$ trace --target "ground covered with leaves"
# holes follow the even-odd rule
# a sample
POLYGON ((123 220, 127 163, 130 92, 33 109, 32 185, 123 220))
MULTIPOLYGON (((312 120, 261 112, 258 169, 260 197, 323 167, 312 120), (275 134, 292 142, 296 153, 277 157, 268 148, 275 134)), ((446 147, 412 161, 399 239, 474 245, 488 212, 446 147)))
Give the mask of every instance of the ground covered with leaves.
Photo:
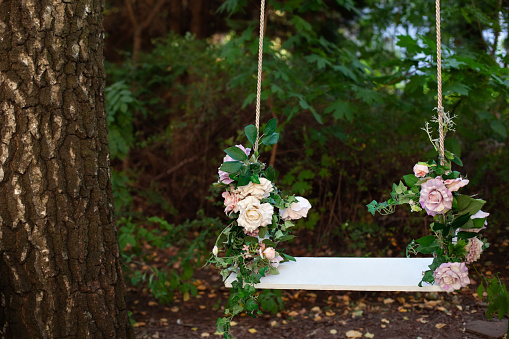
MULTIPOLYGON (((280 310, 274 314, 268 312, 254 319, 245 315, 234 319, 233 333, 236 338, 421 338, 483 338, 490 337, 469 331, 469 325, 479 321, 488 321, 485 313, 486 305, 477 295, 478 279, 472 279, 472 283, 460 292, 448 293, 359 292, 341 291, 307 291, 285 290, 281 292, 281 300, 285 307, 280 306, 275 295, 268 294, 272 307, 280 310)), ((200 269, 196 274, 197 278, 194 283, 198 291, 197 297, 177 294, 173 303, 166 305, 161 305, 152 297, 147 289, 131 287, 128 297, 128 306, 131 312, 138 338, 221 338, 220 334, 216 332, 215 325, 217 318, 221 316, 229 294, 228 290, 224 287, 217 271, 209 267, 200 269)), ((484 274, 489 276, 494 272, 500 272, 503 279, 507 281, 506 276, 509 266, 504 262, 489 262, 481 266, 493 271, 484 270, 484 274)), ((488 260, 502 258, 498 252, 507 248, 507 244, 500 244, 502 249, 494 249, 486 255, 488 260)), ((507 319, 502 319, 503 325, 507 328, 507 319)))

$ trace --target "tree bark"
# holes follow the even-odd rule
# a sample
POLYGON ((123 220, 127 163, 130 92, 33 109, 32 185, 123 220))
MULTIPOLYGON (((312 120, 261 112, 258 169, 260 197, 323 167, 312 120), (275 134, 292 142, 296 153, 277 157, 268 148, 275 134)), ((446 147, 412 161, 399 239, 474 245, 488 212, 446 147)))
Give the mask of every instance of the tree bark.
POLYGON ((126 290, 121 271, 110 180, 109 156, 104 98, 105 79, 103 49, 102 0, 2 0, 0 4, 0 325, 0 338, 132 338, 133 333, 130 327, 124 298, 126 290))

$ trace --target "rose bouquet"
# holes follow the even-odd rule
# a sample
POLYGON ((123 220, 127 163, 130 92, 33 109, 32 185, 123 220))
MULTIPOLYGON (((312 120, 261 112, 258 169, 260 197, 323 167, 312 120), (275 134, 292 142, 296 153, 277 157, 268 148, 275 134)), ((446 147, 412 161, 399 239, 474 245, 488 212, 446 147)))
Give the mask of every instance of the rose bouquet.
MULTIPOLYGON (((224 162, 219 169, 219 181, 213 185, 223 189, 225 212, 229 219, 228 225, 222 230, 215 243, 209 263, 220 269, 224 281, 232 272, 237 274, 236 279, 232 284, 229 306, 225 310, 225 317, 219 319, 217 325, 218 333, 224 333, 224 338, 231 338, 230 323, 234 315, 244 312, 254 316, 261 313, 258 306, 255 284, 259 283, 261 278, 270 274, 274 275, 278 274, 279 263, 291 260, 296 261, 293 257, 285 253, 283 248, 277 248, 280 243, 295 238, 291 233, 292 221, 306 216, 311 206, 307 199, 286 194, 274 185, 275 169, 259 161, 259 155, 256 150, 251 156, 251 149, 240 145, 236 145, 225 150, 224 162)), ((275 145, 280 135, 276 132, 277 122, 275 118, 266 124, 262 135, 258 137, 256 126, 250 125, 245 128, 246 136, 253 146, 260 142, 265 145, 275 145)))
MULTIPOLYGON (((428 270, 424 274, 418 286, 422 286, 422 282, 439 284, 445 291, 454 291, 466 286, 470 282, 467 265, 478 260, 481 254, 489 245, 479 232, 486 227, 489 214, 481 210, 486 201, 458 192, 470 182, 458 172, 451 169, 452 162, 462 167, 461 159, 445 149, 443 158, 439 160, 431 160, 427 162, 418 162, 413 168, 413 174, 403 175, 404 183, 394 184, 390 199, 382 203, 374 201, 367 205, 368 209, 373 215, 377 212, 387 214, 394 212, 395 206, 408 203, 412 211, 424 211, 435 220, 430 225, 431 234, 411 242, 407 248, 407 257, 410 253, 434 254, 434 259, 428 270)), ((439 152, 438 140, 432 138, 432 131, 427 122, 425 129, 436 151, 439 152)), ((453 120, 446 113, 444 121, 444 137, 448 130, 452 130, 453 120)))

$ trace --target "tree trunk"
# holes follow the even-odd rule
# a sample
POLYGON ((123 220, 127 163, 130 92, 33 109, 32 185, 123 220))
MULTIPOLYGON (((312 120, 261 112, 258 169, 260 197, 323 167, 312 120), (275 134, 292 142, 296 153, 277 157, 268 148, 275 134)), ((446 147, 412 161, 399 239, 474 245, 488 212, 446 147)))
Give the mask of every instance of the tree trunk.
POLYGON ((191 25, 190 29, 193 34, 199 39, 204 37, 203 26, 204 3, 203 0, 195 0, 192 2, 191 9, 192 18, 191 21, 191 25))
POLYGON ((0 306, 0 338, 133 338, 124 299, 126 290, 121 271, 110 180, 109 156, 104 98, 105 76, 103 62, 102 0, 2 0, 0 4, 0 306))

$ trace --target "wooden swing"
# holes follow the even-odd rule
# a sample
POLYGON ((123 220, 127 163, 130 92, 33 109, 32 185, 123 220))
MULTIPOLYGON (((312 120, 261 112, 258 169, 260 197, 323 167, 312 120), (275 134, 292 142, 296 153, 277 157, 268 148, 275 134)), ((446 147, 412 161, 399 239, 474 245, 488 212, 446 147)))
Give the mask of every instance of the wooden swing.
MULTIPOLYGON (((424 272, 428 270, 434 258, 370 258, 348 257, 296 257, 296 262, 285 262, 278 267, 280 274, 261 278, 261 282, 253 287, 260 289, 291 289, 316 290, 384 291, 425 292, 445 292, 439 285, 423 283, 422 287, 417 286, 424 272)), ((440 0, 436 0, 436 23, 437 55, 438 111, 440 160, 443 164, 445 151, 443 127, 444 119, 444 110, 442 103, 441 54, 440 13, 440 0)), ((259 132, 263 42, 265 0, 261 0, 260 24, 256 108, 256 127, 259 132)), ((236 273, 232 273, 225 281, 225 287, 232 288, 232 282, 236 280, 236 273)), ((254 146, 254 151, 258 149, 257 142, 254 146)))

